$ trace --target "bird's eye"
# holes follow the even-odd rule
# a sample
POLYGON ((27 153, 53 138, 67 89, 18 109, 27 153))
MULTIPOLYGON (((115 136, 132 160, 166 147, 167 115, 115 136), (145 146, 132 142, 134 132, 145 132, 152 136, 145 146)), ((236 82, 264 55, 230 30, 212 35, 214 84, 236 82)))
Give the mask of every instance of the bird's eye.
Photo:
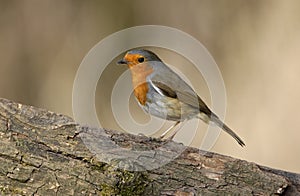
POLYGON ((139 63, 145 62, 144 61, 144 57, 141 57, 137 59, 139 63))

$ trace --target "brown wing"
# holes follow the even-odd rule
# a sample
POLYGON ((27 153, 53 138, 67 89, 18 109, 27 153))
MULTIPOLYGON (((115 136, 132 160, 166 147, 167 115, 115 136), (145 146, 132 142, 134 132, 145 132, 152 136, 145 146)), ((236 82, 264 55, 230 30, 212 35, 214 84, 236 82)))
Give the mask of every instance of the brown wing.
POLYGON ((148 79, 153 87, 154 88, 158 91, 159 91, 163 94, 172 98, 176 98, 180 100, 180 101, 193 107, 197 108, 202 112, 209 116, 212 116, 213 114, 210 110, 206 105, 196 93, 181 77, 162 62, 153 61, 152 63, 151 61, 152 66, 155 71, 148 79), (162 74, 154 74, 156 73, 164 73, 162 74))
POLYGON ((177 95, 175 91, 171 88, 168 86, 160 82, 156 81, 153 81, 151 82, 153 87, 156 91, 162 95, 172 98, 177 98, 177 95))
POLYGON ((199 109, 199 111, 204 113, 209 116, 213 115, 211 111, 207 106, 198 95, 197 96, 195 92, 194 94, 188 92, 176 91, 177 95, 179 100, 187 104, 199 109))
POLYGON ((212 112, 211 111, 207 106, 195 92, 191 93, 191 92, 184 91, 174 90, 172 88, 165 84, 161 82, 157 81, 151 81, 151 84, 154 89, 159 93, 162 95, 172 98, 177 99, 182 102, 196 108, 199 108, 199 111, 205 113, 206 115, 211 116, 212 112))

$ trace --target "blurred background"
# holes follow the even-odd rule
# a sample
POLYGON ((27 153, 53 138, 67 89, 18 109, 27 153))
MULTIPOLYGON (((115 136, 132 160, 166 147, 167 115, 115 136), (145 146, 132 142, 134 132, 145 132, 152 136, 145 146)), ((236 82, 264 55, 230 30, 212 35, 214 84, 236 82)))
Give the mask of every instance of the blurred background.
MULTIPOLYGON (((222 133, 212 151, 268 166, 300 173, 300 127, 299 123, 300 93, 300 59, 299 55, 300 47, 300 1, 294 0, 253 1, 235 0, 222 1, 210 0, 197 0, 181 1, 177 0, 151 1, 140 0, 100 1, 57 1, 49 0, 5 1, 1 0, 0 5, 0 97, 31 105, 48 109, 52 111, 72 116, 72 88, 77 69, 87 52, 102 39, 115 32, 132 26, 149 24, 170 26, 188 33, 200 41, 212 55, 220 68, 226 88, 227 96, 227 105, 226 122, 245 140, 247 147, 241 148, 227 135, 222 133)), ((97 88, 97 96, 107 96, 102 103, 96 102, 99 116, 104 113, 109 111, 110 92, 115 80, 127 68, 115 66, 115 61, 106 69, 107 75, 100 79, 97 88)), ((170 51, 161 51, 161 58, 180 69, 184 59, 169 58, 173 55, 170 51)), ((206 102, 210 104, 210 96, 205 84, 201 83, 196 89, 206 102)), ((106 122, 107 128, 117 128, 110 119, 101 119, 106 122)), ((187 71, 192 82, 196 83, 202 80, 187 71)), ((134 101, 132 109, 140 110, 134 101)), ((193 141, 193 145, 197 145, 198 141, 193 141)))

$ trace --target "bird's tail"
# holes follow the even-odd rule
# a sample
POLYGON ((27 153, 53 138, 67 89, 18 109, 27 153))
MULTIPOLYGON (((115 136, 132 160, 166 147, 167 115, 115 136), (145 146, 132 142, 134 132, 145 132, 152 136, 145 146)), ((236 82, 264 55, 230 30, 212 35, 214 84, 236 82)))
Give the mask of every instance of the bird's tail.
POLYGON ((238 144, 242 146, 242 147, 246 145, 245 144, 239 136, 224 123, 215 115, 213 114, 211 117, 210 121, 214 122, 215 124, 221 128, 235 139, 238 143, 238 144))

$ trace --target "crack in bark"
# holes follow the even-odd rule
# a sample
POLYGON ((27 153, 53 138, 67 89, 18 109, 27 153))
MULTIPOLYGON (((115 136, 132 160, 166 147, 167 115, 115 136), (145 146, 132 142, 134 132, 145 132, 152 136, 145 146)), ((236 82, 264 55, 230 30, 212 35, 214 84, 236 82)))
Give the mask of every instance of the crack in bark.
POLYGON ((6 155, 8 154, 4 154, 0 153, 0 157, 2 158, 11 160, 15 162, 19 162, 20 161, 17 157, 6 155))
POLYGON ((43 188, 46 184, 47 183, 44 183, 40 186, 36 187, 36 189, 32 194, 33 196, 37 194, 39 190, 43 188))

